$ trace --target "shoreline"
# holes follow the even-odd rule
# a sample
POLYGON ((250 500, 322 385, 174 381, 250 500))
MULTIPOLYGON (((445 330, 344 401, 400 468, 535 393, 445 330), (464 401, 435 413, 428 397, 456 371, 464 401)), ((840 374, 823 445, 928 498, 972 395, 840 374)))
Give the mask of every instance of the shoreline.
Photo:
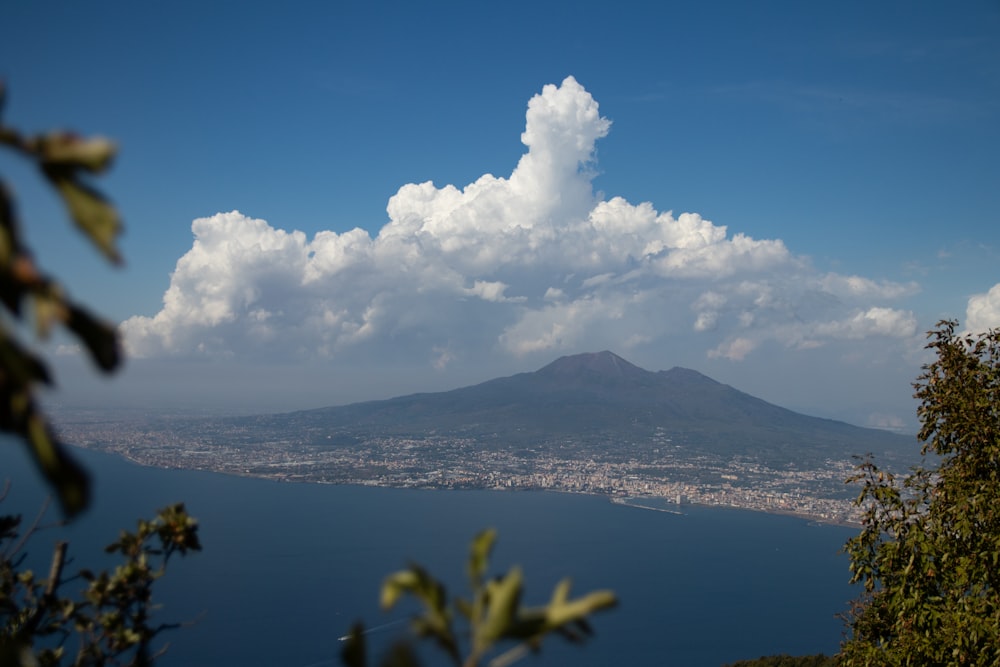
MULTIPOLYGON (((848 528, 860 528, 864 524, 857 522, 831 519, 813 514, 791 510, 769 509, 764 509, 751 506, 729 505, 710 503, 699 503, 694 500, 677 506, 682 507, 688 506, 701 508, 746 511, 779 516, 787 516, 809 521, 812 525, 825 526, 834 526, 848 528)), ((610 496, 610 503, 646 510, 663 512, 681 516, 685 514, 682 510, 656 507, 630 502, 646 498, 658 500, 667 500, 667 497, 655 496, 610 496)))
MULTIPOLYGON (((536 491, 605 497, 614 504, 650 511, 655 511, 684 516, 683 510, 648 506, 636 503, 644 499, 670 502, 668 496, 651 496, 609 493, 596 491, 541 487, 502 487, 480 486, 456 487, 422 483, 406 483, 396 484, 370 480, 354 480, 336 481, 314 480, 303 478, 289 479, 278 476, 205 467, 192 467, 180 465, 161 465, 144 461, 139 458, 117 450, 74 445, 77 449, 98 454, 112 456, 139 466, 164 470, 182 470, 203 472, 270 481, 276 483, 293 483, 328 485, 359 486, 400 489, 453 490, 474 490, 504 492, 536 491)), ((691 499, 677 507, 690 506, 714 509, 725 509, 793 517, 809 521, 816 525, 858 528, 863 525, 859 522, 834 519, 806 512, 791 510, 763 508, 755 506, 700 502, 691 499)))

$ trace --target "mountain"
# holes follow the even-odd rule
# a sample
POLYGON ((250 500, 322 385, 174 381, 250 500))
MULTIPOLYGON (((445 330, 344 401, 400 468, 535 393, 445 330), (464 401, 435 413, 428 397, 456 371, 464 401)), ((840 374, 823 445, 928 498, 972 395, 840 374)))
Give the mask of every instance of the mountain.
POLYGON ((336 446, 374 437, 455 439, 477 447, 535 452, 558 449, 561 455, 614 457, 625 460, 666 446, 690 456, 757 461, 772 467, 811 468, 828 460, 846 460, 872 451, 882 462, 907 462, 917 450, 915 438, 799 414, 754 397, 690 369, 677 367, 656 373, 638 367, 609 351, 563 357, 536 371, 496 379, 472 386, 439 393, 422 393, 383 400, 276 415, 257 416, 233 421, 259 432, 272 431, 288 437, 313 433, 318 444, 320 436, 336 446))

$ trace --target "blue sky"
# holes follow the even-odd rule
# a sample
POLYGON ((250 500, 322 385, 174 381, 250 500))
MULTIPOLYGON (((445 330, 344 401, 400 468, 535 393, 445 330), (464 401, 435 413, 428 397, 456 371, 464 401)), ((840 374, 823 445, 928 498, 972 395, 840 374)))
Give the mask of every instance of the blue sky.
POLYGON ((108 270, 64 224, 62 212, 29 172, 5 157, 0 168, 16 189, 42 263, 70 283, 74 295, 123 324, 132 359, 122 380, 95 391, 68 353, 61 402, 99 400, 250 411, 304 407, 456 386, 538 367, 563 354, 610 348, 647 369, 687 366, 782 405, 874 425, 913 425, 910 384, 922 362, 922 334, 943 316, 1000 326, 998 205, 1000 201, 1000 5, 972 0, 959 6, 928 2, 474 3, 134 3, 19 3, 5 10, 6 37, 0 45, 0 72, 10 89, 4 120, 29 131, 61 126, 116 138, 122 150, 114 172, 101 183, 126 216, 125 269, 108 270))

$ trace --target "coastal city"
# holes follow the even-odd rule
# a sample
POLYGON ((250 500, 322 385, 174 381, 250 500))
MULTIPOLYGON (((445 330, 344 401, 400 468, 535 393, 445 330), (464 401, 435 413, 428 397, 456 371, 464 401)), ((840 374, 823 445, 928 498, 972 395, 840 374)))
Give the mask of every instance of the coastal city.
POLYGON ((288 482, 441 489, 539 490, 604 495, 616 502, 663 511, 682 511, 686 504, 704 505, 798 515, 821 523, 858 524, 862 513, 851 501, 858 491, 844 482, 852 474, 854 462, 829 460, 814 469, 774 469, 740 456, 726 460, 710 455, 691 455, 671 446, 666 436, 644 455, 628 458, 595 455, 592 448, 587 456, 560 455, 553 446, 512 450, 483 448, 475 439, 435 436, 418 437, 375 436, 344 446, 328 435, 329 444, 254 436, 253 429, 232 427, 212 429, 198 422, 182 422, 171 425, 124 421, 76 421, 60 425, 61 436, 76 446, 111 453, 145 466, 209 471, 288 482))

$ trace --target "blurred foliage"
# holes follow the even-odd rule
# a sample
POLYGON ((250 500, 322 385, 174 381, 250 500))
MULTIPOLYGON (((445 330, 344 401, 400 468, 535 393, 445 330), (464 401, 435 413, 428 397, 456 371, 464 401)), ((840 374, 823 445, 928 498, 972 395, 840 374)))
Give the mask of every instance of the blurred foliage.
POLYGON ((840 662, 847 667, 866 665, 1000 665, 1000 329, 976 335, 956 334, 956 321, 942 321, 929 335, 928 348, 936 352, 936 360, 925 366, 915 385, 924 463, 901 478, 879 468, 869 459, 860 463, 852 480, 863 484, 856 503, 865 510, 863 530, 844 547, 851 559, 852 581, 863 583, 864 592, 847 616, 850 634, 841 646, 840 662))
POLYGON ((56 543, 47 579, 40 578, 31 570, 23 567, 25 542, 36 529, 34 525, 21 534, 21 517, 0 517, 0 665, 51 667, 56 665, 93 666, 127 665, 133 667, 149 666, 156 656, 151 643, 163 631, 178 627, 174 624, 153 624, 152 585, 163 575, 170 556, 200 550, 196 521, 187 514, 183 504, 161 509, 152 521, 139 521, 135 532, 121 531, 119 539, 105 548, 106 553, 120 554, 122 562, 112 572, 83 570, 68 579, 64 574, 67 558, 67 542, 56 543), (61 591, 72 581, 81 581, 84 587, 78 597, 65 597, 61 591))
MULTIPOLYGON (((140 521, 135 532, 122 531, 118 541, 108 546, 106 552, 120 554, 122 561, 112 572, 83 570, 66 578, 68 544, 56 542, 47 578, 41 578, 25 565, 27 541, 38 530, 38 519, 25 530, 20 516, 0 515, 0 665, 18 665, 22 667, 127 665, 137 667, 150 665, 155 657, 150 644, 160 633, 177 625, 152 623, 152 584, 162 576, 172 554, 200 550, 196 521, 187 514, 182 504, 162 509, 152 521, 140 521), (85 584, 77 597, 66 597, 64 590, 73 581, 85 584), (69 646, 73 637, 77 639, 74 653, 69 646)), ((62 326, 80 342, 100 371, 110 373, 120 366, 122 359, 116 326, 98 319, 67 297, 65 290, 36 266, 31 251, 24 242, 12 192, 0 177, 0 430, 19 436, 57 496, 64 516, 74 517, 88 506, 90 495, 89 477, 60 441, 34 399, 37 386, 54 384, 44 360, 22 340, 30 323, 36 339, 45 340, 56 326, 62 326)), ((73 222, 112 264, 122 262, 114 243, 122 228, 116 209, 87 180, 109 168, 116 150, 111 141, 58 131, 28 137, 7 125, 2 117, 6 91, 0 83, 0 146, 32 163, 64 203, 73 222)))
MULTIPOLYGON (((102 373, 116 370, 122 359, 116 327, 95 317, 68 298, 64 289, 36 266, 31 251, 24 242, 12 192, 0 178, 0 302, 3 306, 0 318, 0 429, 18 435, 27 445, 39 467, 56 492, 63 512, 71 517, 88 506, 90 489, 87 475, 62 444, 35 402, 36 385, 53 385, 53 378, 40 356, 29 349, 18 334, 32 314, 36 338, 46 339, 55 325, 61 325, 81 343, 102 373)), ((34 164, 65 204, 71 220, 112 264, 122 262, 114 243, 122 228, 116 209, 88 181, 89 177, 102 173, 110 166, 116 151, 114 144, 104 138, 83 138, 69 132, 55 131, 27 137, 6 124, 2 115, 7 92, 0 83, 0 146, 34 164)))
POLYGON ((792 656, 785 654, 770 656, 763 656, 754 660, 743 660, 728 664, 723 667, 837 667, 837 658, 820 654, 805 656, 792 656))
MULTIPOLYGON (((547 606, 527 607, 522 605, 523 575, 519 566, 512 567, 505 575, 491 579, 484 579, 496 537, 496 530, 481 532, 472 542, 467 568, 472 599, 456 599, 450 604, 443 584, 418 565, 392 574, 384 582, 381 593, 381 604, 384 610, 392 609, 402 596, 414 596, 423 606, 423 613, 412 619, 412 629, 417 638, 430 640, 440 648, 454 665, 461 667, 477 667, 490 654, 489 667, 503 667, 540 648, 546 635, 557 634, 572 642, 582 642, 593 633, 588 618, 594 612, 614 607, 618 601, 612 592, 604 590, 592 592, 578 598, 569 598, 570 583, 567 578, 558 583, 547 606), (460 618, 463 628, 456 631, 456 622, 460 618), (514 644, 500 652, 503 644, 514 644)), ((342 655, 343 663, 349 667, 367 667, 363 626, 354 627, 346 642, 342 655)), ((407 667, 419 665, 413 643, 403 642, 395 645, 380 663, 383 667, 407 667)))

